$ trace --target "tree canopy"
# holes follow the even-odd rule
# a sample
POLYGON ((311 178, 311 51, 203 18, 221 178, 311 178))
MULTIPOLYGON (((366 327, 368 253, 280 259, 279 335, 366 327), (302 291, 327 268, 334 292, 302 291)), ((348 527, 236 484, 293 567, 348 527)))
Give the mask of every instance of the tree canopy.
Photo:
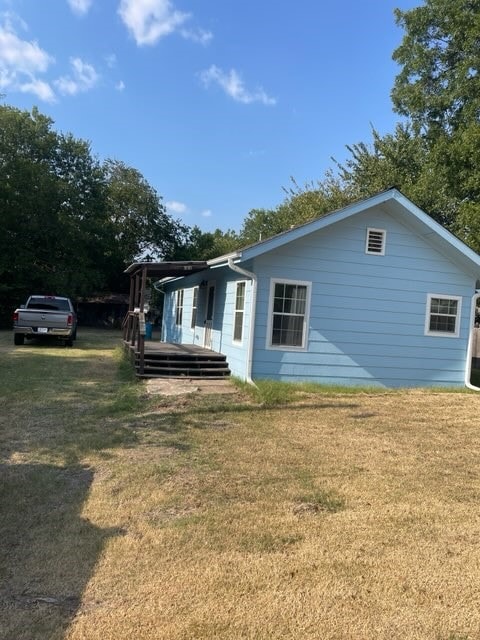
POLYGON ((393 59, 402 66, 392 90, 393 105, 396 111, 407 119, 415 136, 425 148, 425 158, 414 193, 420 192, 420 204, 478 251, 480 247, 480 121, 480 0, 426 0, 421 6, 407 11, 395 10, 397 23, 406 31, 401 44, 393 53, 393 59))
POLYGON ((167 215, 159 196, 138 171, 119 161, 108 160, 101 164, 92 154, 89 143, 55 131, 52 120, 35 109, 30 112, 3 105, 0 109, 0 205, 2 229, 0 236, 0 307, 3 311, 3 322, 10 316, 12 308, 22 302, 28 294, 47 292, 68 295, 72 297, 87 295, 108 289, 118 291, 125 285, 121 275, 127 265, 148 252, 154 257, 172 258, 179 239, 187 230, 167 215))
POLYGON ((444 133, 452 133, 477 121, 480 114, 480 51, 479 47, 480 31, 480 0, 425 0, 422 6, 407 11, 395 10, 396 21, 405 31, 402 43, 393 53, 393 59, 402 67, 394 83, 392 98, 396 111, 410 120, 416 132, 434 138, 444 133))

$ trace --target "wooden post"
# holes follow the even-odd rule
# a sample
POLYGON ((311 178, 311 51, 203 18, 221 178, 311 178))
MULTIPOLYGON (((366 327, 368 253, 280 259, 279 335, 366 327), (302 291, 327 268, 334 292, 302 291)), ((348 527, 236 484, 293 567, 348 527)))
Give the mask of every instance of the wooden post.
POLYGON ((130 342, 132 329, 133 321, 132 313, 134 308, 134 286, 135 284, 133 275, 131 275, 130 278, 129 302, 128 313, 128 317, 126 327, 126 334, 123 339, 130 342))
POLYGON ((138 345, 139 349, 139 371, 140 375, 144 375, 145 346, 145 321, 144 314, 145 294, 147 271, 147 267, 143 265, 141 275, 141 284, 140 288, 139 305, 140 310, 139 317, 139 332, 138 330, 139 341, 138 345))

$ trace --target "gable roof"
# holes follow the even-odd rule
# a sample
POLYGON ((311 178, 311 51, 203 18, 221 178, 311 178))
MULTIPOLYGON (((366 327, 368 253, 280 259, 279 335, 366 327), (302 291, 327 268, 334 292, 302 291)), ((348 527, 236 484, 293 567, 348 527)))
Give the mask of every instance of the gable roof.
POLYGON ((398 190, 393 188, 366 199, 351 204, 343 208, 298 226, 272 237, 234 252, 207 261, 208 267, 226 266, 231 259, 236 263, 244 262, 281 247, 288 243, 302 238, 314 232, 321 230, 373 208, 378 208, 403 223, 413 231, 455 262, 467 272, 480 276, 480 256, 462 241, 424 212, 398 190))

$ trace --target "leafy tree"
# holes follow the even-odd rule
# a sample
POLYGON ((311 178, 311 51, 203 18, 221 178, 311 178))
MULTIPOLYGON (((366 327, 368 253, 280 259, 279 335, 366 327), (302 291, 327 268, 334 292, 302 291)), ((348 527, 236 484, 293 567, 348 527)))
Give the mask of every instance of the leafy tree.
POLYGON ((174 254, 176 260, 208 260, 234 251, 241 246, 241 241, 238 235, 232 230, 228 230, 224 232, 217 228, 214 232, 204 232, 196 225, 190 229, 181 237, 181 241, 177 245, 174 254))
POLYGON ((356 193, 348 184, 337 177, 329 169, 322 180, 315 183, 307 183, 303 188, 291 177, 292 184, 289 189, 284 189, 287 195, 286 199, 278 208, 278 213, 284 220, 283 227, 286 229, 293 225, 302 224, 336 210, 345 206, 357 197, 356 193))
POLYGON ((67 290, 72 296, 85 295, 104 287, 108 258, 108 253, 105 246, 109 239, 107 227, 105 223, 105 179, 103 170, 96 158, 92 156, 89 143, 76 139, 70 134, 57 134, 57 159, 52 171, 56 177, 55 185, 59 202, 55 223, 61 235, 53 248, 51 260, 55 260, 54 267, 61 267, 63 283, 57 290, 67 290))
POLYGON ((159 196, 155 190, 145 179, 139 171, 118 160, 107 160, 103 166, 106 184, 106 211, 107 219, 112 235, 112 251, 116 252, 126 264, 146 256, 157 259, 168 258, 171 254, 174 247, 178 225, 168 216, 159 196))
POLYGON ((42 284, 42 290, 56 290, 64 284, 60 275, 61 270, 58 247, 64 241, 59 222, 61 199, 57 186, 59 179, 54 170, 58 154, 56 134, 52 130, 52 121, 35 110, 30 113, 4 106, 0 110, 0 206, 3 232, 0 236, 0 293, 3 301, 24 297, 25 292, 42 284))
POLYGON ((323 180, 316 183, 310 183, 302 187, 291 177, 292 185, 284 189, 286 196, 285 200, 273 210, 259 209, 252 209, 244 220, 240 233, 240 238, 243 244, 250 244, 266 239, 289 229, 294 226, 307 222, 346 205, 355 198, 355 192, 351 190, 347 184, 343 184, 332 172, 328 172, 323 180))
POLYGON ((479 222, 480 212, 480 48, 480 0, 426 0, 422 6, 408 11, 396 10, 397 23, 406 30, 401 45, 394 51, 393 58, 403 67, 395 80, 392 97, 396 111, 407 118, 415 135, 425 146, 425 163, 421 169, 417 191, 423 191, 425 201, 431 200, 431 206, 425 208, 475 249, 480 250, 479 222))
POLYGON ((277 210, 257 209, 252 209, 247 215, 243 222, 240 234, 244 245, 249 245, 268 238, 284 230, 283 221, 276 216, 277 210))
POLYGON ((412 134, 408 126, 398 125, 394 134, 389 134, 383 137, 373 128, 372 135, 373 140, 371 144, 361 143, 347 146, 350 155, 343 165, 338 163, 339 173, 341 179, 358 198, 364 198, 393 186, 406 190, 416 184, 423 164, 425 160, 425 150, 422 140, 412 134))
POLYGON ((480 113, 480 52, 479 48, 480 28, 480 0, 426 0, 422 6, 407 11, 395 10, 396 22, 406 31, 401 44, 393 53, 393 58, 402 68, 395 81, 392 93, 392 98, 395 109, 412 122, 416 133, 422 133, 432 138, 445 133, 451 133, 477 120, 480 113))
POLYGON ((102 166, 93 155, 87 142, 56 132, 53 128, 53 121, 34 108, 30 113, 5 105, 0 107, 0 215, 2 231, 0 235, 0 323, 9 322, 11 310, 33 292, 48 292, 68 295, 74 298, 107 289, 120 291, 127 283, 122 275, 127 264, 149 252, 154 257, 171 258, 181 236, 186 234, 186 229, 168 217, 159 197, 139 172, 118 161, 107 161, 102 166))

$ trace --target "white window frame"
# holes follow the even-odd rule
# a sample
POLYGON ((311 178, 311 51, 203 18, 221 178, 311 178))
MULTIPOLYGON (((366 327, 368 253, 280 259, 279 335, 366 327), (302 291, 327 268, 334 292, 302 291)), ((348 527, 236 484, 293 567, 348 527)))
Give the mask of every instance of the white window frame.
MULTIPOLYGON (((426 311, 425 324, 425 335, 436 337, 443 337, 458 338, 460 331, 461 310, 462 302, 462 297, 448 294, 436 294, 432 293, 427 295, 426 311), (430 322, 432 314, 431 305, 432 299, 438 299, 452 301, 457 301, 457 313, 455 317, 455 331, 453 332, 440 331, 430 330, 430 322)), ((448 317, 453 317, 452 315, 444 314, 448 317)), ((441 314, 433 314, 434 315, 443 315, 441 314)))
POLYGON ((281 351, 306 351, 308 346, 308 336, 310 309, 311 303, 312 281, 293 280, 285 278, 271 278, 270 283, 270 287, 268 312, 266 343, 266 349, 281 351), (282 284, 306 286, 306 296, 305 311, 303 323, 302 346, 282 345, 276 345, 272 344, 273 316, 275 284, 282 284))
POLYGON ((365 246, 365 253, 369 255, 384 256, 385 254, 386 241, 386 237, 387 233, 385 229, 373 228, 367 228, 365 246), (370 235, 372 232, 382 234, 382 238, 381 251, 373 251, 369 249, 369 245, 370 235))
POLYGON ((236 281, 235 285, 236 284, 234 292, 234 312, 233 317, 232 338, 232 342, 237 345, 241 345, 243 343, 244 329, 245 306, 246 296, 246 281, 236 281), (242 284, 244 288, 243 297, 243 308, 237 308, 237 299, 238 287, 242 284), (235 331, 237 315, 241 315, 241 334, 240 339, 235 338, 235 331))
POLYGON ((184 289, 178 289, 176 292, 176 296, 175 301, 176 299, 175 310, 175 326, 182 326, 183 320, 184 293, 184 289))
POLYGON ((195 329, 196 325, 196 321, 198 312, 198 305, 199 287, 197 286, 193 288, 192 293, 192 300, 191 323, 191 329, 195 329))

